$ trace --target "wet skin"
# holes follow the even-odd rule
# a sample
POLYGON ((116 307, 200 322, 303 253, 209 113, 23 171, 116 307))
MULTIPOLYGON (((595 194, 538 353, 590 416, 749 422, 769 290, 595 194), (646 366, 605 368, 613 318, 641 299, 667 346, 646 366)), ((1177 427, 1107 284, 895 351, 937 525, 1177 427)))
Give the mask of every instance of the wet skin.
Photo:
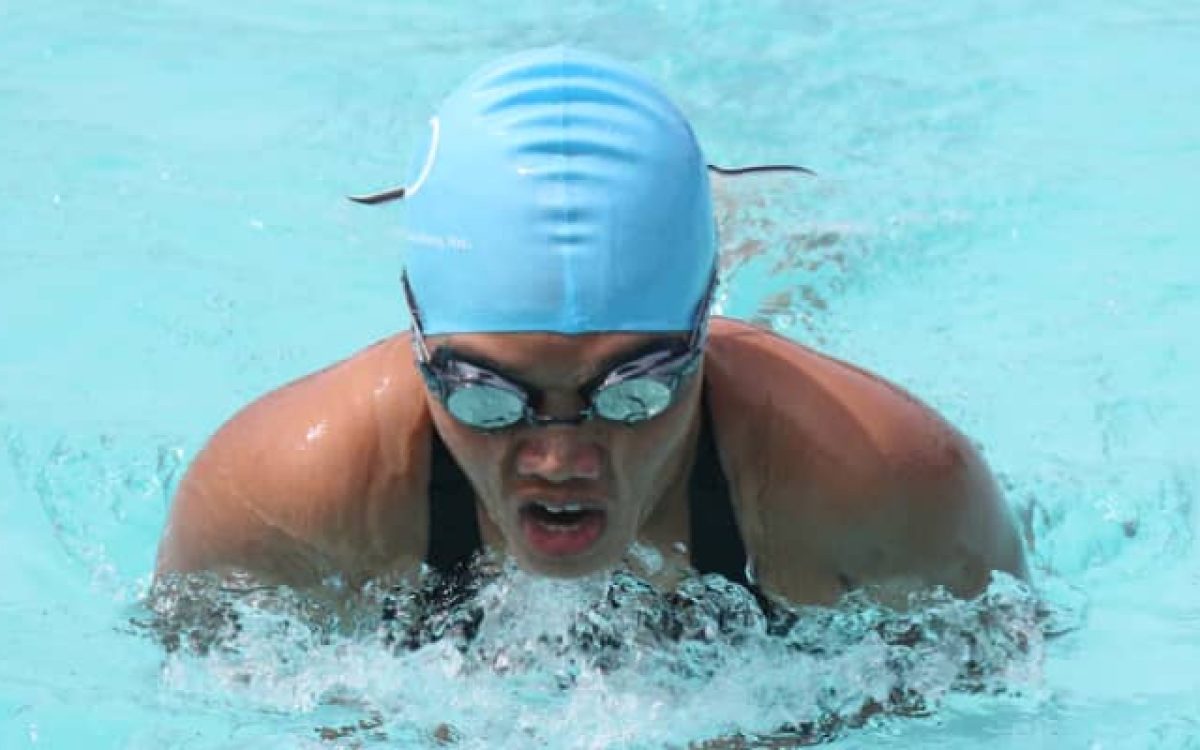
MULTIPOLYGON (((667 563, 656 579, 666 586, 687 566, 687 483, 696 442, 701 381, 707 391, 717 446, 743 537, 764 589, 797 603, 834 601, 849 587, 868 586, 897 601, 913 589, 940 584, 965 597, 981 590, 994 569, 1025 575, 1022 546, 992 476, 969 441, 914 397, 869 373, 743 323, 714 318, 702 369, 667 412, 634 428, 593 420, 578 426, 520 427, 493 434, 478 433, 455 421, 425 389, 413 361, 406 333, 260 398, 225 424, 196 458, 179 488, 159 552, 158 571, 248 571, 261 579, 317 588, 334 576, 350 584, 411 574, 426 552, 430 439, 435 428, 476 489, 484 543, 538 574, 567 577, 618 565, 636 539, 658 551, 667 563), (602 531, 581 552, 549 555, 527 524, 529 502, 585 504, 603 513, 602 531)), ((610 364, 645 346, 654 336, 627 334, 588 335, 510 334, 437 337, 429 342, 484 359, 546 394, 538 411, 551 416, 571 416, 585 406, 576 389, 610 364)))

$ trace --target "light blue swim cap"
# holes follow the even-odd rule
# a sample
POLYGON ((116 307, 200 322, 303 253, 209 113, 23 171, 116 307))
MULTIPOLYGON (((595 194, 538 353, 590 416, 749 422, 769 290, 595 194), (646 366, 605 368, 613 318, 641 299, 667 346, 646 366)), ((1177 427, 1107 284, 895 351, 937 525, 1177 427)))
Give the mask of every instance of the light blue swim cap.
POLYGON ((683 331, 690 329, 715 267, 716 240, 706 162, 687 120, 659 89, 643 75, 606 57, 556 46, 504 58, 479 70, 442 103, 412 171, 416 176, 405 192, 406 270, 426 333, 527 332, 683 331))

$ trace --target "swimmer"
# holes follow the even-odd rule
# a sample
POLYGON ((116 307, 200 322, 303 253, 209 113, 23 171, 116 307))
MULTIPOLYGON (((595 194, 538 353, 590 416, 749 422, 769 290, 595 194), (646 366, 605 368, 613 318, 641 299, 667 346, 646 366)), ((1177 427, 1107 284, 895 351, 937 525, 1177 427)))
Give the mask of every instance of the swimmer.
POLYGON ((568 579, 655 559, 646 574, 665 587, 692 571, 719 574, 769 596, 795 603, 832 603, 849 590, 865 588, 893 601, 937 585, 965 598, 982 591, 995 571, 1026 576, 1023 547, 996 482, 978 452, 959 431, 918 399, 876 375, 745 323, 709 314, 717 279, 717 245, 707 164, 689 123, 646 77, 608 58, 559 47, 509 56, 478 71, 446 99, 433 119, 406 186, 363 201, 401 201, 407 245, 399 297, 411 315, 411 330, 389 337, 342 361, 261 397, 224 424, 192 462, 175 495, 157 559, 158 575, 203 571, 310 589, 408 578, 423 568, 455 572, 484 549, 535 574, 568 579))

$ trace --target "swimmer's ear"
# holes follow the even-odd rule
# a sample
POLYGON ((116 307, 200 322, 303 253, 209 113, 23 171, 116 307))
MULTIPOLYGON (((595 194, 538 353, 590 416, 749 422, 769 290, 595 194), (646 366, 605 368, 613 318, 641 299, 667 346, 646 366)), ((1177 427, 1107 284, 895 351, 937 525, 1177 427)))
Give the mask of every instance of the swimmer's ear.
POLYGON ((709 163, 708 169, 714 173, 724 176, 735 176, 758 173, 783 172, 794 172, 814 177, 818 175, 812 170, 799 165, 779 164, 756 165, 741 167, 723 167, 709 163))
POLYGON ((402 199, 407 195, 408 187, 398 187, 381 192, 372 194, 353 196, 347 196, 348 200, 365 205, 375 205, 402 199))

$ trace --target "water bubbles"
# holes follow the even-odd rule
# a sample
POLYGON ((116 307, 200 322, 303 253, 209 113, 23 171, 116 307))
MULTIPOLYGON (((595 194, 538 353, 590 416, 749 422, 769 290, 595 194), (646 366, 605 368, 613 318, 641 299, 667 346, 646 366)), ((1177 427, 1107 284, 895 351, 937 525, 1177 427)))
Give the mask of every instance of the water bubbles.
POLYGON ((290 716, 310 731, 369 744, 407 737, 435 747, 438 737, 454 737, 456 747, 678 747, 719 736, 752 748, 756 735, 793 743, 827 738, 891 715, 927 716, 951 694, 1018 694, 1041 681, 1042 635, 1038 603, 1026 585, 1002 576, 976 601, 960 601, 939 590, 913 597, 903 612, 881 607, 864 594, 849 595, 836 607, 791 607, 762 598, 716 575, 688 577, 673 591, 661 591, 627 570, 575 581, 546 580, 485 558, 468 577, 425 576, 416 585, 370 587, 352 603, 325 603, 281 589, 221 584, 212 579, 176 578, 149 599, 143 623, 169 647, 162 679, 167 690, 223 696, 290 716), (322 722, 333 706, 343 712, 334 727, 322 722))

